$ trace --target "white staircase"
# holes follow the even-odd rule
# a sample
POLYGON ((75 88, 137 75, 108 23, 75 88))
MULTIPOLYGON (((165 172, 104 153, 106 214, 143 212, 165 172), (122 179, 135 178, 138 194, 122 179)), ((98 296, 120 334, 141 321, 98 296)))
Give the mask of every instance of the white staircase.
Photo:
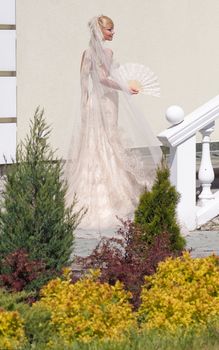
POLYGON ((159 134, 158 137, 162 144, 170 148, 170 161, 171 181, 176 187, 181 196, 180 202, 178 206, 178 215, 180 223, 189 230, 193 230, 210 220, 219 214, 219 191, 212 193, 211 189, 211 185, 214 179, 214 173, 211 160, 210 151, 210 134, 214 131, 215 121, 219 116, 219 96, 217 96, 191 113, 184 118, 183 111, 180 107, 176 106, 169 107, 166 114, 167 118, 173 125, 159 134), (202 190, 196 203, 196 135, 198 131, 202 134, 202 156, 198 176, 202 190))

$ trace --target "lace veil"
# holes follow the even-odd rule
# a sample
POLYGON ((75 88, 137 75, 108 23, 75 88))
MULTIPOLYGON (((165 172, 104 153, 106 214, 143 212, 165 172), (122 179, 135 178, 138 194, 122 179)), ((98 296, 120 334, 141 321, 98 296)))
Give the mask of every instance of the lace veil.
MULTIPOLYGON (((98 155, 99 148, 105 149, 105 140, 112 144, 116 153, 123 159, 123 163, 128 171, 138 178, 138 182, 142 184, 150 187, 153 181, 156 168, 161 158, 161 152, 157 138, 154 135, 144 115, 137 107, 134 102, 135 97, 130 94, 127 83, 118 75, 118 69, 119 63, 114 61, 111 49, 105 47, 105 43, 99 24, 99 17, 95 17, 90 20, 89 25, 91 35, 88 49, 83 54, 81 66, 81 113, 75 119, 73 135, 68 157, 65 175, 69 185, 69 190, 67 200, 71 201, 74 192, 80 192, 80 186, 77 182, 79 178, 88 175, 83 173, 92 171, 86 163, 86 157, 92 157, 90 151, 93 147, 98 155), (93 110, 92 115, 89 110, 93 110)), ((111 162, 112 154, 103 152, 104 156, 110 159, 105 159, 106 164, 111 162)), ((93 195, 92 192, 84 196, 84 201, 88 197, 93 195)), ((109 177, 111 170, 109 165, 109 177)), ((140 193, 138 188, 136 194, 140 193)))

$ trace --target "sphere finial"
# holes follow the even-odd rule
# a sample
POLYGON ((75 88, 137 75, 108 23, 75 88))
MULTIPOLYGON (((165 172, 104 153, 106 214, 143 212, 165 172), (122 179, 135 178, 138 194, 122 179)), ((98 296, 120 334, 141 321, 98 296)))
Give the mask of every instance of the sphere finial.
POLYGON ((177 105, 173 105, 169 107, 168 108, 166 111, 166 118, 170 124, 175 125, 181 123, 184 119, 185 114, 184 113, 183 109, 179 106, 177 105))

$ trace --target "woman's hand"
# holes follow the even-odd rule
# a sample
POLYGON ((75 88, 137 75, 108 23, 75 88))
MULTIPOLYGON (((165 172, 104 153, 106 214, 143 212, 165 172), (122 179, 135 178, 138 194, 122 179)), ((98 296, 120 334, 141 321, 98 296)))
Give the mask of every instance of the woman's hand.
POLYGON ((138 80, 130 80, 129 82, 128 80, 129 92, 131 94, 137 94, 139 93, 141 89, 141 85, 138 80))
POLYGON ((134 95, 132 94, 138 94, 139 93, 139 89, 138 88, 130 87, 129 88, 129 89, 130 94, 134 95))

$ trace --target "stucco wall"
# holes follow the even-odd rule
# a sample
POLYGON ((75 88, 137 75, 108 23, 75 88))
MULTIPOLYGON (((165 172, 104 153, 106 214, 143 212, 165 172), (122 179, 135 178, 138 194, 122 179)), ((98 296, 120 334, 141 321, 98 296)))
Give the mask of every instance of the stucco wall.
MULTIPOLYGON (((70 140, 72 128, 71 118, 75 113, 79 113, 80 88, 79 83, 79 70, 81 55, 83 51, 87 46, 89 38, 87 23, 92 16, 103 13, 113 18, 116 32, 112 46, 116 59, 120 62, 138 62, 149 66, 158 75, 163 93, 160 99, 142 96, 137 96, 138 101, 151 124, 155 134, 161 131, 168 125, 164 115, 168 105, 177 104, 182 106, 187 114, 219 93, 219 47, 218 43, 219 31, 219 0, 111 0, 17 0, 17 82, 18 86, 17 97, 18 138, 23 138, 27 130, 29 119, 38 105, 45 108, 45 113, 48 123, 52 125, 53 131, 51 140, 54 147, 59 149, 59 154, 65 157, 70 140)), ((213 135, 214 140, 219 140, 219 127, 213 135)))

